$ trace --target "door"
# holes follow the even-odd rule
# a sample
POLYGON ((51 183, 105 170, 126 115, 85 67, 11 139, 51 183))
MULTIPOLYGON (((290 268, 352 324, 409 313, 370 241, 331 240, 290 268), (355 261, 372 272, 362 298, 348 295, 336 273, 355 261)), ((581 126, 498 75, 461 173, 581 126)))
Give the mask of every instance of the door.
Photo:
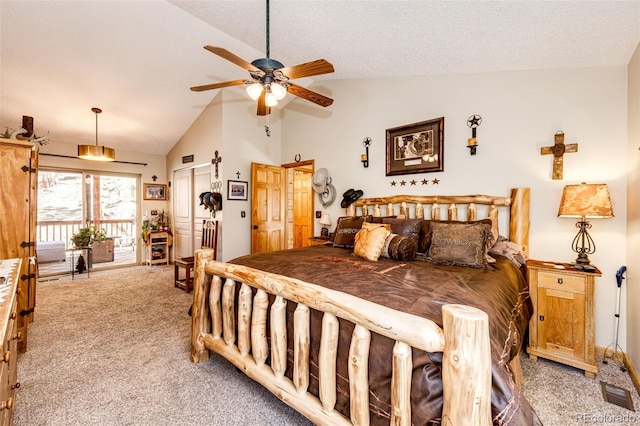
POLYGON ((193 255, 192 221, 192 201, 191 197, 192 189, 192 168, 174 171, 173 182, 173 197, 174 203, 173 207, 174 217, 174 232, 173 241, 175 258, 179 258, 188 257, 193 255))
POLYGON ((309 245, 311 236, 312 238, 314 231, 313 214, 313 203, 312 176, 313 172, 306 168, 296 168, 293 173, 293 219, 294 241, 294 248, 305 247, 309 245))
POLYGON ((538 289, 538 313, 539 317, 538 332, 538 344, 540 348, 561 353, 564 357, 572 357, 583 362, 585 351, 585 334, 584 330, 585 318, 585 298, 584 294, 542 287, 538 289))
POLYGON ((252 218, 251 249, 252 253, 266 252, 280 250, 285 248, 285 192, 284 183, 285 171, 284 167, 252 163, 251 181, 252 207, 252 218))
MULTIPOLYGON (((209 219, 211 217, 211 213, 204 205, 200 205, 200 201, 199 194, 206 192, 211 191, 211 164, 207 164, 193 169, 193 192, 192 196, 193 202, 193 217, 192 226, 194 238, 194 244, 192 254, 197 249, 202 248, 202 228, 203 220, 209 219)), ((222 212, 217 212, 217 216, 221 216, 222 212)), ((216 218, 221 220, 221 217, 216 218)))

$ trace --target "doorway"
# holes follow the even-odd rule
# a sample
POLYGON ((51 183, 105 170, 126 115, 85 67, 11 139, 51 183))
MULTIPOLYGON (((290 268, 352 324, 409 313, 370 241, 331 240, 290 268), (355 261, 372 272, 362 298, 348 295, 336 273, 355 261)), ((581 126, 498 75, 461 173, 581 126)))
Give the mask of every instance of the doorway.
POLYGON ((251 241, 252 253, 265 252, 291 248, 307 247, 314 232, 314 194, 311 183, 315 165, 313 160, 306 161, 284 164, 280 166, 252 163, 252 180, 251 185, 252 197, 252 232, 251 241))
POLYGON ((88 171, 42 169, 38 173, 38 204, 36 236, 40 276, 69 273, 73 267, 69 252, 73 246, 71 239, 78 230, 91 225, 104 232, 106 238, 100 243, 95 245, 91 261, 93 269, 103 269, 138 264, 136 245, 137 240, 138 192, 140 178, 136 175, 116 174, 88 171))

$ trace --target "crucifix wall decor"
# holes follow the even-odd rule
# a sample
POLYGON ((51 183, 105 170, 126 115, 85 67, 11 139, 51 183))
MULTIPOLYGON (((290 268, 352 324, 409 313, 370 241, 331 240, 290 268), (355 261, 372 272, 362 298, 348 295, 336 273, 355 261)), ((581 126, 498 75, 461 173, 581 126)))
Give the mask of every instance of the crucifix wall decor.
POLYGON ((220 157, 217 149, 214 154, 215 155, 211 162, 214 164, 215 168, 215 178, 218 179, 219 175, 218 167, 219 163, 221 163, 222 160, 221 155, 220 157))
POLYGON ((554 136, 554 144, 555 145, 541 148, 541 155, 553 154, 553 167, 552 180, 563 180, 563 155, 566 153, 574 153, 578 151, 578 143, 564 145, 564 134, 562 131, 558 131, 554 136))

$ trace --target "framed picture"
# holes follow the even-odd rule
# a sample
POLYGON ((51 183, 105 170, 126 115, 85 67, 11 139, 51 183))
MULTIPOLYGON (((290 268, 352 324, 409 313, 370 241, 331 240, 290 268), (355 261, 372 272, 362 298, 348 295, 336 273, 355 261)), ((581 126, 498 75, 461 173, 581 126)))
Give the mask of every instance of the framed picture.
POLYGON ((248 200, 248 182, 244 181, 238 181, 228 180, 228 187, 227 200, 248 200))
POLYGON ((439 172, 444 170, 443 156, 444 134, 444 116, 436 119, 415 123, 386 130, 386 176, 432 172, 439 172))
POLYGON ((162 184, 148 183, 143 184, 144 196, 144 200, 166 200, 167 198, 166 189, 166 185, 162 184))

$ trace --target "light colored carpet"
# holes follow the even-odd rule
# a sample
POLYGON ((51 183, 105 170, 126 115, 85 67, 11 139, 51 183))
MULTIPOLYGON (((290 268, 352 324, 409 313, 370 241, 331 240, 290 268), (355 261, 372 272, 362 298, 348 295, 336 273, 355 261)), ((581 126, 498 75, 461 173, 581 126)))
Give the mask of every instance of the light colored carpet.
POLYGON ((29 326, 28 351, 18 358, 18 372, 21 385, 16 401, 15 425, 301 425, 309 422, 221 358, 215 357, 207 363, 194 364, 189 361, 190 318, 187 314, 193 296, 173 286, 173 266, 138 266, 130 268, 92 273, 89 280, 84 273, 80 278, 38 283, 35 321, 29 326))
MULTIPOLYGON (((216 356, 206 363, 192 364, 189 359, 190 318, 187 314, 193 296, 173 287, 173 266, 136 267, 92 273, 90 280, 84 274, 72 281, 69 277, 38 283, 35 320, 29 327, 28 351, 18 357, 18 371, 21 387, 17 395, 15 425, 304 425, 310 423, 224 360, 216 356)), ((602 370, 595 379, 587 379, 582 371, 541 359, 534 363, 524 355, 523 362, 526 396, 546 426, 597 424, 618 425, 640 424, 639 414, 602 401, 600 379, 631 391, 636 409, 640 409, 640 401, 627 374, 621 373, 617 364, 600 365, 602 370)))

